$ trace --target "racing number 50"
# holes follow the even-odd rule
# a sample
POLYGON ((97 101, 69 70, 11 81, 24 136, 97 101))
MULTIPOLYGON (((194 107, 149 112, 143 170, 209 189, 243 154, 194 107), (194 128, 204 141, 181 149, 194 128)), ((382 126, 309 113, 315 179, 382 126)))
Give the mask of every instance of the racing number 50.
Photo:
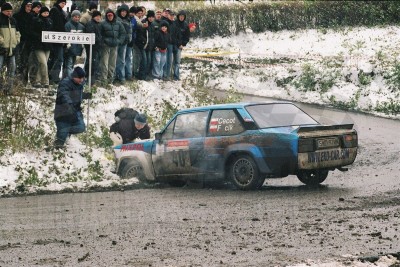
POLYGON ((174 162, 177 167, 184 167, 186 163, 185 152, 184 150, 177 150, 173 152, 173 164, 174 162))

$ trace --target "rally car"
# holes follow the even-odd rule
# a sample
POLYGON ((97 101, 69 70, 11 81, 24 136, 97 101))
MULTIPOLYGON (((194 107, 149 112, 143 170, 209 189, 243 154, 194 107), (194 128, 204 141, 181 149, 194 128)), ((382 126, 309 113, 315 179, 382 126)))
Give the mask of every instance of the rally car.
POLYGON ((156 133, 154 139, 119 145, 114 147, 117 174, 123 178, 136 177, 143 181, 159 181, 181 186, 189 179, 228 179, 238 188, 244 190, 256 189, 262 186, 266 178, 280 178, 295 174, 301 182, 308 185, 318 185, 326 179, 329 172, 336 169, 347 170, 344 166, 352 164, 356 158, 358 143, 357 133, 352 124, 322 125, 291 102, 274 102, 272 103, 247 103, 227 104, 199 107, 178 111, 160 132, 156 133))

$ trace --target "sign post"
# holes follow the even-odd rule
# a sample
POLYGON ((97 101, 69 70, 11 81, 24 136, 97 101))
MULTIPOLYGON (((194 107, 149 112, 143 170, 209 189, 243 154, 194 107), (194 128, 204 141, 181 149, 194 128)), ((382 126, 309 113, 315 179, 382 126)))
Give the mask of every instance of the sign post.
MULTIPOLYGON (((95 44, 95 33, 80 33, 66 32, 62 32, 42 31, 42 42, 54 43, 73 44, 90 44, 89 61, 89 75, 88 73, 89 81, 89 92, 91 92, 91 87, 92 53, 92 45, 95 44)), ((89 127, 89 115, 90 103, 90 99, 88 99, 87 120, 87 130, 89 127)))

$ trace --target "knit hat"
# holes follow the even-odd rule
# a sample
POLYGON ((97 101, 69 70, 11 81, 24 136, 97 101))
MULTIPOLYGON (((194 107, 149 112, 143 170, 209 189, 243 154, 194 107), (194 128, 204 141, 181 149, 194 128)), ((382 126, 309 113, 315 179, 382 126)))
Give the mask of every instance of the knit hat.
POLYGON ((113 13, 114 16, 116 14, 112 11, 114 10, 108 9, 105 13, 106 16, 108 13, 113 13))
POLYGON ((32 5, 32 9, 36 7, 42 7, 42 6, 41 2, 33 2, 32 5))
POLYGON ((46 6, 42 6, 44 7, 41 7, 40 11, 40 15, 41 14, 45 12, 49 12, 49 10, 46 6))
POLYGON ((56 3, 58 5, 63 2, 65 3, 68 1, 64 0, 57 0, 56 3))
POLYGON ((135 117, 134 119, 135 123, 142 124, 146 124, 147 122, 147 116, 143 113, 138 113, 135 117))
POLYGON ((7 2, 5 3, 1 6, 1 11, 12 10, 13 9, 11 4, 7 2))
POLYGON ((79 10, 74 10, 73 12, 72 10, 71 17, 78 16, 79 16, 80 18, 81 14, 79 10))
POLYGON ((150 17, 155 17, 155 12, 153 10, 149 10, 147 13, 147 18, 150 17))
POLYGON ((101 12, 96 10, 92 12, 92 18, 96 17, 97 16, 102 16, 101 12))
POLYGON ((96 2, 90 2, 89 6, 88 10, 89 8, 89 12, 90 11, 94 9, 97 9, 97 5, 96 2))
POLYGON ((72 78, 84 78, 86 74, 84 70, 80 67, 75 67, 71 75, 72 78))

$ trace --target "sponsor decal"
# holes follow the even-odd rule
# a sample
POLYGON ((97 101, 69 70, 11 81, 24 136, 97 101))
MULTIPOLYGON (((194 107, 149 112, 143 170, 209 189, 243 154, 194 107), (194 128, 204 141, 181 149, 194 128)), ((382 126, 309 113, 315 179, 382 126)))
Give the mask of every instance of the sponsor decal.
POLYGON ((236 117, 232 118, 227 118, 229 119, 220 118, 212 118, 210 122, 209 129, 210 132, 217 132, 221 130, 223 130, 226 132, 228 132, 232 130, 233 128, 233 126, 236 122, 236 117))
POLYGON ((140 151, 144 151, 144 145, 142 144, 125 144, 127 145, 122 145, 121 150, 122 151, 130 151, 135 150, 140 151))
POLYGON ((348 149, 344 149, 340 150, 333 150, 316 152, 312 152, 308 153, 308 163, 317 163, 327 161, 332 161, 336 160, 349 159, 350 155, 350 150, 348 149))
POLYGON ((190 149, 189 148, 189 140, 171 140, 166 143, 167 150, 190 149))

